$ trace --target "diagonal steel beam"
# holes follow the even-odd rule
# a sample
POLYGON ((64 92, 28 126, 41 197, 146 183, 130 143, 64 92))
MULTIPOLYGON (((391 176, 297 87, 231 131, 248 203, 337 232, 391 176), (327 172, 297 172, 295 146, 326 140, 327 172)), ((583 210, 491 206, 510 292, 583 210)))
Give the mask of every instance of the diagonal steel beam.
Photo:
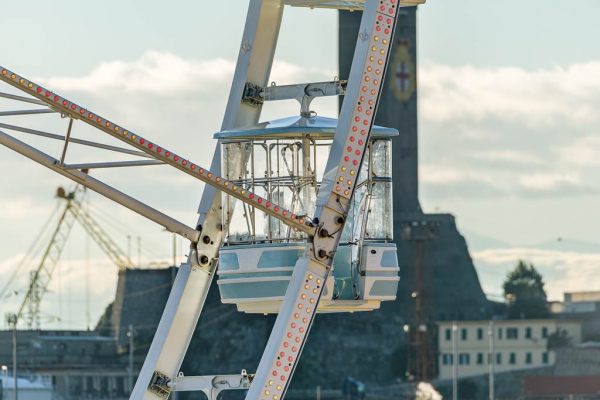
POLYGON ((0 80, 5 82, 37 98, 47 104, 52 110, 56 110, 63 114, 79 120, 135 147, 154 158, 172 166, 216 188, 221 191, 250 205, 279 220, 297 230, 304 232, 310 236, 314 235, 315 230, 305 218, 295 214, 225 179, 172 152, 85 108, 19 75, 5 68, 0 67, 0 80))
POLYGON ((316 314, 316 310, 332 266, 334 257, 348 214, 376 112, 389 55, 390 45, 399 10, 399 0, 366 0, 352 66, 336 132, 316 202, 317 207, 313 221, 318 224, 318 230, 312 242, 307 243, 304 255, 298 259, 281 307, 246 400, 283 400, 303 349, 316 314))
MULTIPOLYGON (((115 146, 108 145, 82 139, 70 138, 70 142, 91 147, 94 147, 126 154, 134 155, 146 158, 153 158, 145 153, 138 151, 115 146)), ((66 136, 51 133, 4 123, 0 123, 0 128, 12 130, 52 139, 64 141, 66 140, 66 136)))
POLYGON ((51 109, 35 109, 33 110, 22 110, 8 111, 4 111, 0 112, 0 116, 14 116, 27 115, 44 114, 55 113, 57 112, 51 109))
POLYGON ((45 103, 39 100, 21 96, 9 94, 9 93, 0 92, 0 97, 18 101, 24 102, 41 105, 45 105, 45 103))
POLYGON ((201 233, 143 203, 125 194, 79 170, 67 170, 59 166, 60 162, 56 159, 21 141, 1 131, 0 132, 0 144, 5 146, 74 181, 83 185, 147 218, 161 225, 170 231, 178 234, 196 243, 199 239, 201 233))

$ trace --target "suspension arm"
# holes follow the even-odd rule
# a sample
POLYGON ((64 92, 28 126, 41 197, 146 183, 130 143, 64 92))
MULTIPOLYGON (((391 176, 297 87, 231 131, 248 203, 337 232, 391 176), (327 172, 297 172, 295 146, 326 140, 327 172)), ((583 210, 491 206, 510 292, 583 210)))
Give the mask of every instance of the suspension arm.
POLYGON ((279 220, 297 230, 304 232, 310 236, 314 236, 316 229, 303 217, 295 214, 253 193, 248 191, 196 164, 118 125, 70 101, 35 83, 28 80, 5 68, 0 67, 0 79, 16 88, 33 96, 45 103, 51 109, 69 117, 80 120, 150 155, 154 158, 172 166, 216 188, 221 191, 250 205, 279 220))
POLYGON ((0 130, 0 144, 1 144, 76 182, 81 184, 145 217, 161 225, 170 231, 178 234, 196 243, 201 233, 190 227, 127 195, 79 170, 69 170, 60 166, 60 161, 5 133, 0 130))

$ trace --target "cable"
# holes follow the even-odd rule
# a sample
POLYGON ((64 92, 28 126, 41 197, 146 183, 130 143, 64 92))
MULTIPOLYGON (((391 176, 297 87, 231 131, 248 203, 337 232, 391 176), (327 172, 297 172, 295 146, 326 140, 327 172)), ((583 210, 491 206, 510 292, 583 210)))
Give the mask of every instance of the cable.
POLYGON ((0 292, 0 299, 3 298, 8 289, 12 284, 16 278, 20 270, 25 264, 30 257, 35 246, 41 243, 40 239, 46 231, 49 226, 51 221, 55 217, 61 203, 57 202, 55 208, 52 212, 47 220, 42 227, 41 231, 38 234, 11 275, 8 279, 0 292))

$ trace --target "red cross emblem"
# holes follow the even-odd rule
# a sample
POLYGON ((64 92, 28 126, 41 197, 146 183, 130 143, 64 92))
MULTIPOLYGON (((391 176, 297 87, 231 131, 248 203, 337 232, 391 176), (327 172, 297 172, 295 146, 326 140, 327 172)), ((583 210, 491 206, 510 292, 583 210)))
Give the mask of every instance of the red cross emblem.
POLYGON ((410 86, 410 71, 408 66, 405 62, 401 62, 397 64, 396 70, 396 74, 395 74, 397 82, 397 87, 404 93, 410 86))

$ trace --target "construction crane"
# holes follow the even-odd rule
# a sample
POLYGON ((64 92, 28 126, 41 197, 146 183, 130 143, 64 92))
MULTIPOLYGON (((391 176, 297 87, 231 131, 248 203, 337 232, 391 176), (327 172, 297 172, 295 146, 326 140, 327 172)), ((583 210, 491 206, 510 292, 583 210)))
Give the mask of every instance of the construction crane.
MULTIPOLYGON (((315 317, 321 299, 331 291, 333 261, 346 226, 370 211, 369 202, 386 196, 391 182, 367 182, 366 203, 354 196, 365 187, 363 164, 380 166, 385 171, 386 166, 372 160, 371 132, 390 56, 390 49, 401 6, 415 6, 425 0, 368 0, 340 1, 318 0, 251 0, 230 93, 216 151, 209 170, 184 157, 8 69, 0 67, 0 80, 25 93, 28 97, 4 94, 4 98, 37 104, 48 108, 2 112, 0 116, 33 115, 44 113, 57 113, 70 120, 65 136, 4 124, 0 127, 64 141, 62 154, 56 158, 0 130, 0 143, 42 165, 122 205, 188 239, 191 245, 188 261, 180 267, 154 338, 130 399, 166 400, 173 391, 203 391, 212 400, 222 388, 248 389, 247 400, 283 400, 315 317), (236 201, 241 201, 254 222, 258 213, 288 228, 284 240, 296 239, 304 244, 285 255, 295 255, 292 274, 287 280, 284 294, 273 329, 255 374, 186 377, 179 371, 217 268, 219 254, 234 214, 236 201), (273 100, 300 99, 302 106, 302 117, 309 118, 315 114, 306 109, 313 97, 344 94, 344 98, 339 117, 333 125, 333 134, 321 182, 312 186, 318 191, 303 190, 313 179, 292 182, 297 189, 293 197, 278 194, 278 180, 269 176, 245 178, 247 167, 255 162, 243 146, 244 141, 233 138, 234 146, 226 147, 231 131, 258 123, 264 102, 273 100), (339 90, 339 82, 322 82, 271 87, 269 77, 285 6, 363 10, 362 18, 351 69, 346 85, 339 90), (198 222, 191 227, 82 172, 85 168, 129 167, 158 164, 169 165, 207 184, 200 201, 198 222), (146 160, 77 164, 66 164, 67 148, 71 142, 113 151, 146 157, 146 160), (74 121, 91 126, 131 146, 134 150, 71 138, 74 121), (296 200, 306 192, 313 206, 296 213, 296 200)), ((358 254, 357 272, 362 282, 362 266, 374 259, 382 261, 382 251, 365 252, 353 247, 352 256, 358 254)), ((298 165, 302 159, 304 173, 312 175, 304 143, 294 144, 293 159, 298 165)), ((352 225, 352 229, 358 238, 352 242, 362 243, 369 222, 364 218, 365 223, 352 225)), ((278 268, 288 264, 289 258, 280 257, 268 260, 267 264, 278 268)), ((391 281, 369 292, 377 292, 398 284, 391 281)), ((374 223, 384 224, 390 217, 382 212, 374 223)), ((396 254, 394 249, 385 262, 393 265, 396 254)), ((235 265, 235 257, 231 256, 228 261, 235 265)), ((273 241, 269 235, 260 240, 273 241)))
POLYGON ((60 186, 56 192, 56 197, 65 201, 65 206, 59 217, 56 227, 36 269, 30 272, 30 282, 26 293, 16 313, 6 317, 11 325, 24 321, 27 329, 41 329, 41 304, 66 244, 75 221, 79 222, 88 234, 120 271, 133 265, 129 258, 92 217, 84 207, 80 197, 86 189, 80 185, 76 185, 72 191, 68 192, 60 186))

